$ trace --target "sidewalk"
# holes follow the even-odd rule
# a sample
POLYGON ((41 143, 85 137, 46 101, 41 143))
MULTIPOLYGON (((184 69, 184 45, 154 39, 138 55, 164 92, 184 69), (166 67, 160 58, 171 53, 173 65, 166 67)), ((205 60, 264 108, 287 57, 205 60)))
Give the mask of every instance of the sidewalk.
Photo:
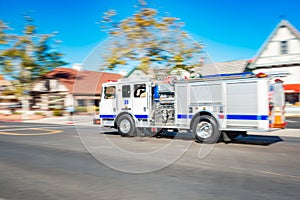
MULTIPOLYGON (((24 120, 22 119, 22 115, 20 114, 0 114, 0 121, 9 122, 23 122, 24 120)), ((44 117, 41 115, 31 115, 29 118, 29 120, 38 120, 44 117)))
POLYGON ((98 126, 94 124, 93 123, 94 115, 74 115, 71 120, 69 116, 56 117, 40 118, 42 119, 25 120, 21 122, 28 123, 42 123, 49 124, 68 125, 75 125, 94 126, 98 126))
MULTIPOLYGON (((83 114, 77 114, 73 116, 72 115, 72 119, 70 119, 70 116, 57 116, 47 117, 43 115, 39 114, 35 114, 39 111, 29 111, 25 120, 24 117, 21 112, 22 111, 18 111, 18 114, 13 114, 8 110, 1 110, 0 113, 0 122, 14 122, 35 123, 56 124, 67 125, 65 124, 90 125, 95 125, 93 124, 94 120, 92 120, 96 117, 95 115, 83 114)), ((42 112, 40 112, 40 113, 44 113, 42 112)))
POLYGON ((277 130, 269 132, 249 132, 246 134, 251 135, 268 136, 287 137, 293 137, 300 138, 300 129, 280 129, 278 130, 277 130))
POLYGON ((285 111, 285 116, 288 117, 299 116, 300 118, 300 106, 286 106, 285 111))

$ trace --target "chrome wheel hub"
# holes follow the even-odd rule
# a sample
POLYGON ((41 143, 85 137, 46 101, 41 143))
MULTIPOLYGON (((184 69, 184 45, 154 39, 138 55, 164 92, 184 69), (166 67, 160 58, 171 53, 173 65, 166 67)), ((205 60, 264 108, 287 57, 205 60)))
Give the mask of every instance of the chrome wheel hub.
POLYGON ((212 136, 213 132, 213 128, 211 124, 210 123, 205 121, 201 121, 197 126, 196 128, 196 132, 197 136, 201 137, 202 138, 206 139, 212 136))
POLYGON ((131 127, 131 125, 129 121, 130 120, 125 119, 123 120, 122 120, 119 126, 121 131, 124 133, 128 133, 131 127))

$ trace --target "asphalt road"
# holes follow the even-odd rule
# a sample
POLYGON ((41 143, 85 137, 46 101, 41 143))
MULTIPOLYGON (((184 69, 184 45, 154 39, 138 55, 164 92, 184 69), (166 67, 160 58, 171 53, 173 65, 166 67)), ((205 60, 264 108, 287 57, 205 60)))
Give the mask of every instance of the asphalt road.
POLYGON ((287 126, 287 128, 300 129, 300 117, 287 117, 286 120, 287 124, 286 128, 287 126))
POLYGON ((20 199, 24 200, 47 199, 157 199, 231 199, 261 199, 299 199, 300 193, 300 141, 290 138, 252 136, 249 140, 245 139, 232 143, 219 143, 215 145, 205 145, 193 142, 184 133, 175 139, 165 138, 127 138, 121 137, 111 130, 102 130, 97 127, 77 126, 63 126, 40 124, 0 123, 0 200, 20 199))

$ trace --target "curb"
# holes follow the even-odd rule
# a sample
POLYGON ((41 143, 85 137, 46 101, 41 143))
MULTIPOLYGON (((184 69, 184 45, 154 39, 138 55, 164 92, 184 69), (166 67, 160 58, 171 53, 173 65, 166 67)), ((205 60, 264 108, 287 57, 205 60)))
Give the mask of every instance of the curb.
POLYGON ((269 136, 286 137, 291 137, 300 138, 300 131, 299 129, 285 128, 284 129, 274 130, 276 131, 264 132, 249 132, 246 134, 251 135, 269 136))
POLYGON ((8 119, 2 120, 1 118, 0 122, 25 122, 22 120, 18 120, 10 119, 12 120, 8 119))
POLYGON ((287 117, 299 117, 300 119, 300 114, 287 114, 283 116, 287 117))

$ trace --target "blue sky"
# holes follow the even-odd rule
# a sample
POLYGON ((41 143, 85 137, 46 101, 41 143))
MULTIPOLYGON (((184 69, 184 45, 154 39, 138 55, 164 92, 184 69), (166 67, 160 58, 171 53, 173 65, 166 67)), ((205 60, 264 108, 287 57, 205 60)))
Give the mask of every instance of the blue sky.
MULTIPOLYGON (((215 62, 227 61, 241 59, 251 59, 257 52, 263 43, 281 20, 280 16, 284 15, 288 21, 300 31, 300 1, 296 0, 275 1, 273 0, 176 0, 149 0, 150 7, 158 9, 162 17, 166 11, 172 16, 179 18, 185 23, 184 29, 193 35, 195 39, 205 44, 207 52, 215 62)), ((107 38, 106 33, 102 32, 96 21, 100 20, 104 12, 110 9, 115 9, 118 13, 118 18, 122 19, 132 15, 135 9, 133 5, 137 0, 87 0, 83 1, 77 0, 0 0, 0 18, 14 28, 14 32, 19 33, 24 25, 23 14, 29 11, 39 29, 39 33, 49 33, 55 31, 59 32, 56 38, 63 41, 58 50, 65 54, 65 60, 70 63, 84 63, 91 51, 107 38)))

